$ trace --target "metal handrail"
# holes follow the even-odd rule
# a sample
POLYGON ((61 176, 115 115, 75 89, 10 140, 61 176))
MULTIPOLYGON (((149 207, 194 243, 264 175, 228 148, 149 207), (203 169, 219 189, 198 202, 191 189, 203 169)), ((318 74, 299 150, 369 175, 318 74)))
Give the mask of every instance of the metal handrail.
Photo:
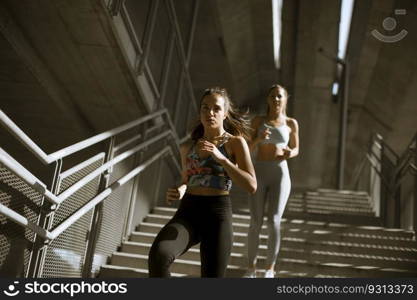
POLYGON ((7 130, 13 135, 30 151, 41 161, 45 164, 49 164, 51 162, 47 154, 31 139, 5 114, 1 109, 0 112, 0 121, 7 130))
POLYGON ((390 150, 389 151, 395 158, 397 162, 399 158, 399 155, 392 149, 390 145, 387 144, 379 134, 375 133, 372 135, 371 142, 371 143, 375 141, 376 140, 381 144, 383 145, 384 149, 390 150))
POLYGON ((179 140, 179 143, 180 145, 184 143, 188 140, 191 139, 191 133, 188 134, 184 136, 184 137, 179 140))
POLYGON ((164 138, 172 134, 171 130, 168 130, 156 136, 124 152, 113 158, 96 169, 87 175, 60 194, 59 193, 58 199, 60 203, 75 193, 99 175, 116 164, 122 161, 130 156, 155 142, 164 138))
POLYGON ((174 138, 177 143, 179 143, 179 139, 175 131, 175 127, 173 125, 167 110, 166 109, 162 109, 155 112, 105 132, 101 133, 69 146, 48 155, 7 116, 1 109, 0 112, 0 123, 26 147, 30 151, 42 162, 45 164, 50 164, 58 160, 89 147, 100 142, 148 121, 164 114, 167 116, 167 122, 173 132, 174 138))
POLYGON ((0 162, 8 168, 12 172, 21 179, 32 188, 40 194, 45 196, 47 200, 54 204, 60 204, 57 196, 47 189, 47 186, 39 179, 18 162, 5 151, 0 147, 0 162))
MULTIPOLYGON (((393 172, 393 177, 396 182, 392 187, 389 183, 389 179, 384 176, 373 163, 372 158, 376 160, 380 163, 383 161, 374 153, 371 146, 369 151, 365 157, 369 162, 371 166, 375 171, 381 179, 384 185, 391 194, 393 194, 399 185, 402 178, 406 174, 408 170, 417 170, 416 166, 412 162, 415 156, 411 155, 416 150, 411 148, 411 146, 414 141, 412 140, 405 152, 401 156, 402 162, 399 162, 400 159, 397 160, 398 164, 395 168, 393 172)), ((417 136, 416 134, 413 139, 415 139, 417 136)), ((379 143, 383 140, 378 140, 379 143)))
POLYGON ((160 129, 163 125, 166 125, 163 123, 159 124, 158 124, 150 128, 146 129, 144 134, 139 133, 139 134, 134 135, 133 137, 126 140, 113 147, 113 152, 116 152, 130 144, 138 140, 144 136, 148 136, 148 134, 154 130, 160 129))
POLYGON ((417 151, 416 146, 417 148, 417 132, 416 132, 411 140, 407 146, 405 152, 401 155, 400 160, 401 160, 403 156, 406 156, 407 152, 412 151, 417 151), (412 145, 414 144, 415 144, 413 148, 412 145))
POLYGON ((381 178, 382 182, 386 188, 390 191, 391 191, 389 184, 389 182, 387 178, 384 177, 382 173, 373 162, 371 156, 368 154, 366 154, 366 157, 370 164, 370 165, 378 175, 381 178))
POLYGON ((411 160, 414 160, 415 154, 417 150, 417 133, 416 133, 408 145, 406 149, 399 159, 398 160, 398 165, 396 169, 396 174, 397 174, 401 173, 402 169, 407 168, 412 164, 411 160), (414 147, 411 146, 414 144, 414 147))
POLYGON ((83 216, 90 210, 110 195, 115 190, 126 183, 133 178, 137 176, 152 163, 166 154, 171 154, 172 158, 172 149, 167 145, 165 148, 150 158, 144 163, 131 170, 131 171, 121 177, 112 184, 89 201, 68 218, 54 229, 51 231, 46 230, 37 224, 31 222, 25 217, 2 204, 0 204, 0 213, 21 226, 29 229, 43 238, 47 242, 53 240, 83 216))
MULTIPOLYGON (((155 155, 145 163, 133 169, 109 186, 100 191, 97 195, 51 231, 47 228, 34 223, 17 212, 0 203, 0 214, 20 225, 36 233, 38 237, 48 243, 53 240, 98 204, 111 195, 113 191, 141 173, 145 168, 160 157, 169 153, 175 167, 180 174, 181 167, 173 152, 179 150, 179 145, 190 138, 190 134, 186 135, 180 141, 167 109, 162 109, 153 113, 113 129, 97 135, 57 151, 48 155, 34 142, 9 118, 0 109, 0 123, 40 160, 45 164, 56 163, 61 165, 63 158, 107 139, 111 140, 105 163, 72 185, 62 193, 58 195, 48 190, 46 185, 0 147, 0 162, 40 194, 45 196, 46 200, 53 204, 47 209, 52 212, 63 202, 99 175, 110 172, 113 166, 154 143, 170 136, 174 142, 155 155), (152 119, 159 125, 146 129, 145 136, 152 130, 161 128, 160 123, 168 124, 169 129, 114 157, 115 152, 142 138, 138 134, 114 147, 115 136, 152 119)), ((95 158, 99 155, 103 156, 103 151, 88 160, 95 158)))
POLYGON ((405 159, 395 168, 394 172, 394 176, 399 179, 403 176, 400 174, 404 174, 407 173, 402 171, 407 170, 413 165, 412 160, 414 160, 414 155, 413 156, 409 154, 414 154, 414 153, 410 151, 409 152, 405 159))
POLYGON ((45 184, 1 148, 0 149, 0 162, 4 164, 7 168, 19 177, 35 190, 46 197, 51 203, 58 205, 60 204, 103 172, 137 152, 162 139, 172 134, 172 130, 168 130, 132 148, 124 152, 113 158, 87 175, 57 196, 47 189, 45 184))
MULTIPOLYGON (((371 187, 370 193, 373 200, 379 208, 382 220, 391 226, 400 226, 404 216, 400 208, 403 199, 401 197, 404 180, 408 172, 417 177, 417 168, 414 162, 417 156, 417 134, 416 132, 405 150, 401 155, 397 155, 389 145, 384 141, 380 135, 376 134, 372 134, 368 145, 368 149, 364 158, 360 164, 358 173, 355 177, 355 188, 358 189, 360 180, 361 179, 365 164, 369 163, 371 172, 371 180, 373 173, 380 179, 376 186, 371 187), (394 203, 394 216, 388 216, 387 211, 389 203, 394 203), (374 195, 375 188, 380 189, 374 195), (375 146, 379 147, 379 151, 375 149, 375 146)), ((416 229, 417 215, 414 215, 414 229, 416 229)))

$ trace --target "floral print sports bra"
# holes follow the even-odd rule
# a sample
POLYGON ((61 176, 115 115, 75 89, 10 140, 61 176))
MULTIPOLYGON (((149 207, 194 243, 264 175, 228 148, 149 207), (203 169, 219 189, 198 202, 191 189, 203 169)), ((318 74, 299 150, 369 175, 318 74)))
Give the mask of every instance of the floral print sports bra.
MULTIPOLYGON (((194 143, 189 154, 186 156, 186 161, 187 187, 208 187, 218 189, 224 191, 230 191, 232 184, 231 178, 230 178, 222 165, 215 161, 215 160, 211 155, 206 158, 200 158, 196 151, 196 143, 194 143)), ((222 142, 217 147, 222 154, 228 157, 225 147, 225 144, 229 138, 227 135, 222 142)))

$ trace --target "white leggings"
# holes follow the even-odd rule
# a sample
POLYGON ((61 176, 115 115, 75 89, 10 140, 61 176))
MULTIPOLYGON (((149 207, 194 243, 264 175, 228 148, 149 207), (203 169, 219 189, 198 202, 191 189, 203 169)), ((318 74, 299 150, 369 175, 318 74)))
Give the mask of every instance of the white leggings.
POLYGON ((268 203, 267 216, 268 237, 266 267, 268 267, 275 263, 278 255, 281 237, 280 236, 281 220, 291 189, 291 184, 287 161, 276 162, 274 161, 256 161, 254 166, 257 178, 257 192, 251 197, 250 202, 251 221, 248 236, 248 257, 249 265, 255 265, 259 242, 259 236, 261 231, 266 203, 268 203))

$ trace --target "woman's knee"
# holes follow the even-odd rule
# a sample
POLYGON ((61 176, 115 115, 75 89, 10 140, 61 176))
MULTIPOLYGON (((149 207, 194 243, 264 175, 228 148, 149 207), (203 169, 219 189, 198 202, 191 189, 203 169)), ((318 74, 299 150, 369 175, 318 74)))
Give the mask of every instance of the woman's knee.
POLYGON ((164 267, 168 266, 174 261, 175 257, 171 250, 170 249, 157 242, 153 244, 150 250, 149 255, 149 266, 152 267, 164 267))

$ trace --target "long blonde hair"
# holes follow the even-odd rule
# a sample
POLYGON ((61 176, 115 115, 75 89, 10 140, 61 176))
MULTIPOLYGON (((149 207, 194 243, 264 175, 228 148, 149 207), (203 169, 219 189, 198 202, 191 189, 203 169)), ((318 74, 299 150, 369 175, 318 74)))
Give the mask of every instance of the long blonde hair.
MULTIPOLYGON (((269 88, 267 96, 271 93, 272 90, 276 88, 283 91, 284 93, 285 99, 286 97, 285 105, 282 110, 284 116, 287 116, 287 110, 286 112, 288 100, 289 96, 288 91, 282 86, 278 84, 274 84, 269 88)), ((267 116, 269 113, 269 104, 267 104, 267 116)))
MULTIPOLYGON (((248 111, 243 113, 238 111, 231 100, 230 97, 225 88, 216 87, 212 87, 205 90, 200 100, 200 107, 205 96, 214 94, 219 95, 224 98, 224 108, 226 112, 226 118, 223 124, 225 130, 233 135, 238 136, 243 136, 246 140, 250 140, 250 122, 247 117, 248 111)), ((204 134, 204 128, 199 117, 192 131, 191 136, 192 140, 196 141, 201 138, 204 134)))

